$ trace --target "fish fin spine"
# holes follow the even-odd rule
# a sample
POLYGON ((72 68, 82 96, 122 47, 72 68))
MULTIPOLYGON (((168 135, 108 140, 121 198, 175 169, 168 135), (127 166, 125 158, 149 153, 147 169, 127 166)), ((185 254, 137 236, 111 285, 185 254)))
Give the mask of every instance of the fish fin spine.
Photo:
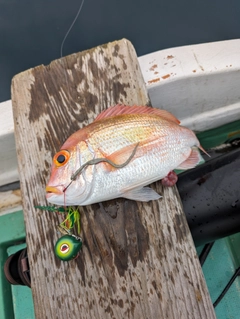
POLYGON ((206 152, 204 148, 200 145, 199 144, 198 148, 209 157, 211 157, 210 154, 206 152))

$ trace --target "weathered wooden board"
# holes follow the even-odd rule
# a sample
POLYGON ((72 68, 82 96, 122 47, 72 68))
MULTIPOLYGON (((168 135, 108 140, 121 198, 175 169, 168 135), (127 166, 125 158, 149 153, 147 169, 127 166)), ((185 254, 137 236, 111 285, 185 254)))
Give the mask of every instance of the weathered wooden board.
POLYGON ((58 236, 56 229, 60 217, 55 214, 36 210, 34 205, 46 205, 44 189, 50 173, 51 158, 70 134, 93 120, 100 111, 116 103, 145 105, 150 104, 134 48, 127 40, 122 40, 69 56, 53 62, 48 66, 40 66, 15 76, 12 83, 12 97, 18 158, 29 254, 36 318, 155 318, 170 318, 183 319, 204 318, 208 319, 215 318, 213 309, 176 188, 163 189, 159 182, 152 186, 164 196, 162 200, 146 203, 141 203, 123 199, 110 201, 80 208, 84 246, 79 258, 67 263, 54 258, 53 248, 58 236))

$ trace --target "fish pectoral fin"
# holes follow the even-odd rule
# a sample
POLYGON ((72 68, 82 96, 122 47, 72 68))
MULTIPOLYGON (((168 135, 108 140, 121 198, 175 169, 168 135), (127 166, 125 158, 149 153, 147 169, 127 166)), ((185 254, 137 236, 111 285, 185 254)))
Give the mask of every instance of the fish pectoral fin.
POLYGON ((199 164, 204 163, 204 159, 202 157, 198 148, 197 147, 193 147, 189 156, 186 160, 179 165, 176 169, 183 170, 189 169, 193 168, 199 164))
POLYGON ((104 163, 105 167, 107 171, 112 171, 121 168, 125 166, 134 158, 136 158, 136 154, 138 146, 138 144, 131 144, 127 146, 126 146, 119 150, 109 155, 105 154, 102 150, 98 150, 102 153, 103 157, 107 159, 109 161, 104 163), (110 162, 113 164, 117 165, 115 166, 110 164, 110 162), (116 167, 116 166, 120 166, 121 167, 116 167))
POLYGON ((149 187, 138 187, 140 188, 135 188, 124 192, 122 193, 122 197, 133 200, 138 201, 147 202, 152 200, 156 200, 162 197, 161 195, 160 195, 151 188, 149 187))

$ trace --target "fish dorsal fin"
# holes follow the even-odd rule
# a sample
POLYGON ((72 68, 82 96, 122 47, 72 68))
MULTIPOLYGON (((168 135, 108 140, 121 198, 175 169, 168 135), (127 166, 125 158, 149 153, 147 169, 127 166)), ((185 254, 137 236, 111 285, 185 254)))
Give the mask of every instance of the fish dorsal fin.
POLYGON ((125 114, 151 114, 159 116, 163 118, 179 124, 180 122, 176 117, 169 112, 168 111, 150 107, 148 106, 135 106, 137 105, 132 106, 128 106, 120 104, 116 104, 118 105, 112 106, 102 112, 96 117, 95 121, 101 120, 102 119, 125 114))

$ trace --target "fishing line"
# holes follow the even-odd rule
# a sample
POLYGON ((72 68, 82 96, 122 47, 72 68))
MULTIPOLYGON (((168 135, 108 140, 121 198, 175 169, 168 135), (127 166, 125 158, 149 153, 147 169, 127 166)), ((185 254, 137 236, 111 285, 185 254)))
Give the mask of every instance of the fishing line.
POLYGON ((63 40, 61 44, 60 51, 60 55, 62 59, 63 56, 63 47, 66 40, 69 34, 73 27, 76 22, 76 21, 79 16, 83 6, 85 0, 82 0, 82 1, 79 8, 77 13, 74 19, 65 35, 63 40))
MULTIPOLYGON (((75 17, 66 33, 62 41, 60 48, 60 56, 62 59, 63 55, 63 48, 66 40, 68 36, 76 22, 80 14, 84 4, 85 0, 82 0, 80 4, 79 8, 75 17)), ((66 72, 64 72, 65 76, 65 78, 68 88, 68 94, 70 98, 69 88, 69 85, 66 72)), ((66 196, 65 191, 69 185, 64 189, 64 206, 66 212, 66 196)))
POLYGON ((106 158, 96 158, 88 161, 81 166, 71 177, 71 181, 66 187, 63 191, 65 193, 67 189, 81 172, 85 169, 84 168, 88 166, 97 164, 101 162, 105 162, 109 164, 115 168, 122 168, 129 164, 129 163, 136 153, 137 148, 139 145, 139 143, 137 143, 132 153, 129 157, 125 162, 121 164, 117 164, 110 160, 106 158))
MULTIPOLYGON (((64 37, 61 44, 60 51, 60 56, 62 59, 63 55, 63 50, 64 44, 68 36, 80 14, 81 11, 85 0, 82 0, 80 4, 79 8, 75 17, 69 28, 64 37)), ((65 78, 67 84, 68 90, 68 96, 70 97, 69 83, 68 80, 66 72, 64 72, 65 78)), ((67 61, 66 58, 64 61, 68 62, 67 61)))
POLYGON ((128 159, 125 162, 121 164, 117 164, 110 160, 106 158, 98 158, 90 160, 84 164, 71 176, 71 180, 75 180, 78 174, 79 175, 81 173, 86 166, 93 165, 97 164, 101 162, 106 162, 112 166, 116 168, 122 168, 128 164, 131 160, 135 154, 136 152, 137 146, 138 148, 139 142, 135 147, 132 153, 128 159))

